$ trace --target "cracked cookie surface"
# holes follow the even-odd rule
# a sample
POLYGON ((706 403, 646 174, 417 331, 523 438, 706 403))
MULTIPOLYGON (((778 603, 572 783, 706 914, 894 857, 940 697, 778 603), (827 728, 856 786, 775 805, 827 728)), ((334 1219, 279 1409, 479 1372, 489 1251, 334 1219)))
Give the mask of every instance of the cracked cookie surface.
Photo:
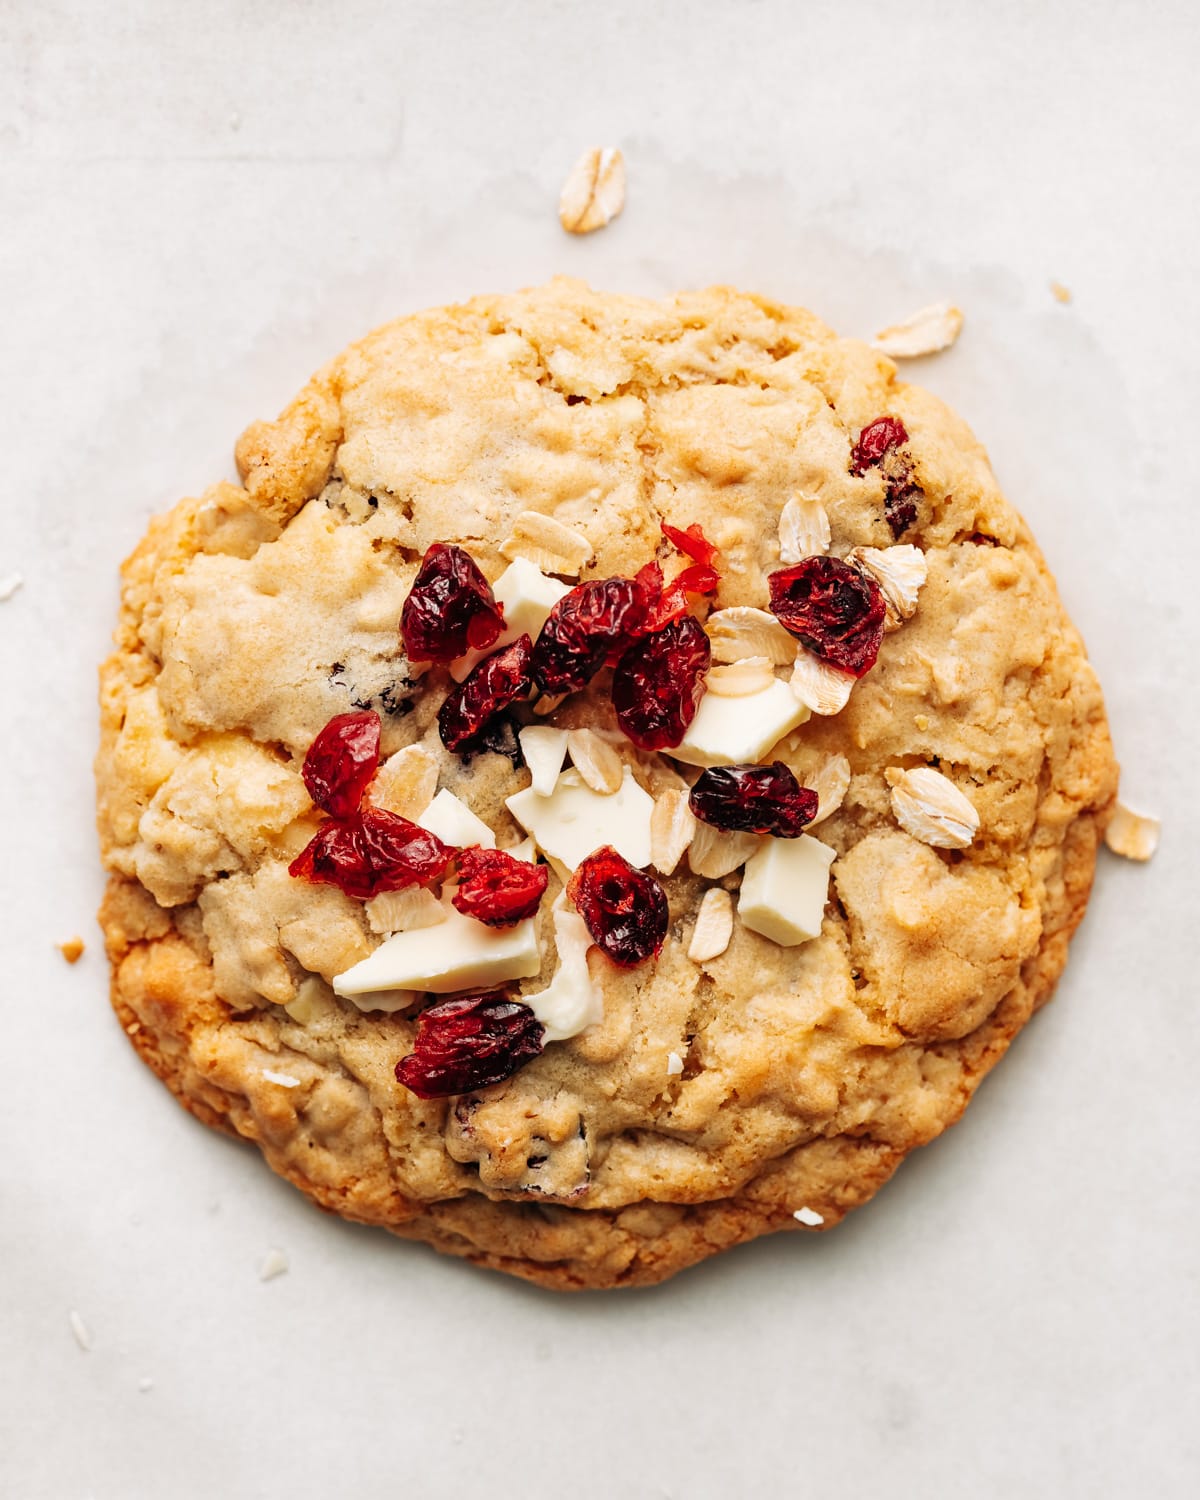
MULTIPOLYGON (((257 1143, 270 1163, 326 1208, 558 1288, 653 1282, 726 1246, 784 1227, 805 1207, 831 1226, 875 1191, 905 1156, 958 1119, 975 1086, 1054 985, 1085 904, 1117 778, 1098 683, 1026 525, 1000 495, 983 450, 958 418, 865 345, 838 339, 808 313, 721 288, 651 303, 562 282, 406 317, 379 329, 320 371, 277 421, 252 425, 236 446, 241 485, 221 484, 156 521, 126 566, 117 648, 103 668, 98 824, 111 882, 102 912, 117 1011, 138 1051, 196 1116, 257 1143), (444 669, 409 665, 396 627, 422 552, 435 541, 461 543, 494 582, 517 517, 539 511, 584 536, 592 549, 583 578, 633 573, 663 549, 659 525, 701 523, 725 560, 715 607, 764 606, 785 502, 799 494, 825 506, 835 553, 891 546, 881 471, 851 472, 856 435, 883 412, 902 418, 920 500, 903 542, 923 549, 929 574, 917 607, 836 716, 811 718, 773 751, 803 782, 836 755, 849 760, 849 790, 817 834, 837 855, 820 937, 785 949, 735 922, 727 948, 699 964, 687 956, 703 892, 739 879, 700 880, 683 864, 665 880, 672 924, 659 961, 628 972, 597 964, 605 1018, 480 1094, 422 1102, 395 1081, 394 1063, 412 1047, 413 1016, 360 1011, 329 983, 380 943, 360 903, 286 872, 318 823, 299 773, 307 746, 331 716, 359 706, 381 714, 384 755, 418 742, 436 759, 439 784, 463 799, 509 847, 523 837, 504 804, 530 777, 497 753, 459 762, 437 740, 436 711, 452 682, 444 669), (968 791, 982 826, 968 849, 934 850, 897 827, 884 771, 934 763, 968 791)), ((573 694, 545 722, 567 729, 614 728, 606 692, 573 694)), ((672 762, 621 746, 634 777, 652 794, 686 785, 672 762)), ((544 971, 520 987, 540 991, 553 975, 552 878, 539 918, 544 971)))

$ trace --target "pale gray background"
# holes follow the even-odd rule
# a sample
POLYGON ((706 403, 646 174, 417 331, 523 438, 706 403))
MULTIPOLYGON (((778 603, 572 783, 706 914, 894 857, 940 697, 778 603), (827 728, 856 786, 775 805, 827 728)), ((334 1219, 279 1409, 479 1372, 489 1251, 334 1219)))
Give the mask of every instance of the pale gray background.
POLYGON ((5 459, 0 569, 24 572, 25 589, 0 609, 4 961, 0 983, 0 1494, 16 1497, 490 1496, 540 1500, 820 1493, 841 1496, 1178 1496, 1195 1493, 1197 1344, 1196 700, 1198 497, 1197 7, 1179 3, 658 3, 24 4, 0 2, 0 419, 5 459), (116 566, 154 512, 230 470, 231 442, 248 419, 273 413, 327 356, 389 314, 560 272, 647 293, 726 279, 809 304, 846 332, 867 333, 929 300, 952 296, 968 313, 961 345, 913 370, 971 419, 1041 540, 1105 682, 1128 796, 1163 812, 1165 842, 1149 869, 1103 859, 1093 907, 1056 1002, 1026 1033, 960 1127, 907 1165, 876 1203, 828 1238, 785 1236, 723 1257, 655 1292, 561 1299, 322 1217, 243 1150, 193 1124, 134 1058, 105 1004, 106 971, 91 916, 100 892, 91 824, 94 672, 112 622, 116 566), (624 218, 583 242, 562 236, 554 213, 561 176, 584 145, 623 146, 631 184, 624 218), (291 1272, 264 1286, 255 1267, 269 1245, 285 1249, 291 1272), (78 929, 90 948, 69 970, 52 945, 78 929), (75 1306, 95 1333, 83 1354, 67 1330, 75 1306), (1075 293, 1065 308, 1050 297, 1051 277, 1075 293))

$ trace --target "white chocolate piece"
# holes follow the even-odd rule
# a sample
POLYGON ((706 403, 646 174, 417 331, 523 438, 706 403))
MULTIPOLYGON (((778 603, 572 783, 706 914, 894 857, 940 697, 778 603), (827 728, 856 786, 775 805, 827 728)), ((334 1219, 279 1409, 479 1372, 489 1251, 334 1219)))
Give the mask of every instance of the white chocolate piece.
POLYGON ((527 634, 534 642, 554 605, 569 591, 571 586, 545 575, 532 563, 523 558, 516 558, 493 585, 493 596, 504 609, 505 628, 495 643, 484 651, 470 651, 451 664, 450 671, 455 681, 462 682, 482 659, 527 634))
MULTIPOLYGON (((508 981, 535 976, 542 965, 534 919, 528 919, 508 928, 492 928, 455 910, 445 895, 446 919, 435 926, 401 932, 385 940, 372 954, 332 980, 335 992, 361 1003, 356 997, 379 991, 413 990, 444 994, 470 989, 485 989, 508 981)), ((377 1001, 369 1008, 384 1009, 377 1001)))
POLYGON ((496 848, 495 833, 455 795, 443 788, 416 821, 419 826, 433 833, 445 843, 459 848, 476 845, 489 849, 496 848))
POLYGON ((810 709, 796 698, 785 683, 775 680, 762 691, 749 696, 733 698, 706 693, 680 745, 667 752, 677 760, 700 766, 711 766, 758 762, 763 759, 779 740, 810 717, 810 709))
POLYGON ((763 846, 745 865, 737 912, 743 925, 782 946, 793 946, 819 936, 828 890, 829 872, 836 851, 805 834, 796 839, 767 838, 763 846))
POLYGON ((638 784, 626 766, 620 790, 610 795, 599 794, 587 787, 576 769, 562 772, 551 796, 539 796, 531 787, 509 797, 505 803, 516 819, 526 830, 558 870, 573 871, 586 856, 604 845, 611 845, 635 867, 643 868, 651 863, 650 824, 655 802, 638 784))

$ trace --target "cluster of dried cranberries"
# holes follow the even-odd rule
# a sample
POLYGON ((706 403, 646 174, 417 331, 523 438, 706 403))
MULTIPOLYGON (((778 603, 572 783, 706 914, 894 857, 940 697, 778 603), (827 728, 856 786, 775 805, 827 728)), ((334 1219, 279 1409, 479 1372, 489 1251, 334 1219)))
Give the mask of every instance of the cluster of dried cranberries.
POLYGON ((374 712, 341 714, 328 722, 309 747, 301 774, 315 804, 330 815, 289 868, 290 875, 316 883, 333 884, 350 897, 364 901, 383 893, 443 881, 454 864, 460 881, 451 902, 457 910, 492 927, 510 926, 533 915, 548 885, 548 869, 502 851, 471 846, 460 850, 404 817, 361 802, 379 764, 380 720, 374 712))
POLYGON ((362 803, 362 797, 379 764, 380 719, 376 713, 369 711, 338 715, 323 728, 309 748, 302 769, 303 780, 315 804, 331 815, 289 867, 289 874, 316 883, 333 884, 349 896, 364 901, 382 893, 442 879, 456 852, 433 834, 401 816, 362 803))

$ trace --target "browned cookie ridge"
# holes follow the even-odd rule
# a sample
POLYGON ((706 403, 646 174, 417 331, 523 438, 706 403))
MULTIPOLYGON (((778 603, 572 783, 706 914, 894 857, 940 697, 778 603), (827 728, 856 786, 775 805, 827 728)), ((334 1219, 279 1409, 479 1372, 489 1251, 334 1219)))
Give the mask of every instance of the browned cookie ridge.
MULTIPOLYGON (((863 344, 838 339, 808 313, 722 288, 647 302, 562 282, 407 317, 379 329, 323 369, 276 422, 252 425, 237 446, 242 485, 220 484, 156 521, 126 566, 116 649, 103 668, 98 825, 111 884, 102 910, 117 1012, 141 1055, 199 1119, 257 1142, 271 1165, 325 1207, 555 1288, 643 1284, 768 1230, 837 1222, 885 1181, 905 1154, 957 1120, 976 1085, 1056 982, 1084 906, 1117 778, 1098 683, 1028 529, 999 493, 983 450, 959 419, 863 344), (669 553, 660 525, 699 525, 720 551, 720 584, 707 619, 722 692, 788 683, 796 644, 768 617, 768 577, 809 549, 875 573, 889 607, 877 662, 849 687, 800 660, 812 713, 765 754, 825 799, 812 835, 835 856, 820 935, 787 947, 741 920, 743 868, 759 834, 701 835, 671 858, 697 768, 633 745, 616 727, 606 671, 587 689, 521 712, 530 723, 570 731, 574 776, 655 799, 656 857, 670 911, 658 959, 625 970, 592 949, 585 964, 602 1002, 602 1019, 546 1048, 508 1079, 476 1093, 423 1101, 396 1081, 395 1063, 413 1049, 415 1009, 363 1010, 331 982, 381 946, 387 912, 287 873, 319 824, 300 772, 306 751, 330 718, 355 708, 379 713, 385 764, 372 794, 398 814, 417 817, 438 787, 458 797, 509 850, 526 838, 507 804, 531 776, 497 752, 461 758, 442 748, 436 713, 454 684, 445 667, 410 663, 397 635, 401 610, 424 552, 437 542, 461 545, 493 584, 517 556, 564 580, 628 576, 669 553), (905 435, 876 457, 864 432, 888 415, 905 435), (945 777, 947 806, 925 806, 920 776, 945 777), (753 636, 756 649, 721 649, 722 633, 753 636)), ((553 982, 563 869, 554 863, 536 921, 541 970, 513 987, 534 996, 553 982)))

